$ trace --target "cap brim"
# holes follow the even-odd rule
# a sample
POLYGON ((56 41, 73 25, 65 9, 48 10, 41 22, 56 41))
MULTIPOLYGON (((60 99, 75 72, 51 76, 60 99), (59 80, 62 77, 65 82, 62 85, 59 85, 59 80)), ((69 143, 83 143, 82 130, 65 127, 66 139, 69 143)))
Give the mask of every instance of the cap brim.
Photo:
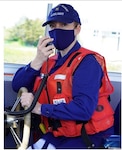
POLYGON ((55 21, 58 22, 68 23, 72 23, 73 21, 74 20, 70 20, 68 17, 68 19, 63 17, 64 18, 60 17, 54 17, 50 19, 49 19, 44 23, 42 25, 43 27, 50 23, 55 21))

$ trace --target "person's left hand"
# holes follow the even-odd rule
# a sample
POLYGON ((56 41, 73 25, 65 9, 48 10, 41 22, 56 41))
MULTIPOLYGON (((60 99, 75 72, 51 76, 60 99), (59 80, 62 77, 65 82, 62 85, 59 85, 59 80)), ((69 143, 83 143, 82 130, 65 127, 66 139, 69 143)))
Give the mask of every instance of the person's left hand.
MULTIPOLYGON (((22 107, 28 107, 28 109, 31 105, 33 101, 34 97, 32 93, 27 93, 23 92, 21 96, 21 103, 22 107)), ((41 105, 38 101, 36 104, 36 105, 32 111, 32 113, 39 114, 41 114, 41 105)))
POLYGON ((31 93, 29 93, 23 92, 21 96, 21 103, 22 107, 30 107, 34 98, 33 94, 31 93))

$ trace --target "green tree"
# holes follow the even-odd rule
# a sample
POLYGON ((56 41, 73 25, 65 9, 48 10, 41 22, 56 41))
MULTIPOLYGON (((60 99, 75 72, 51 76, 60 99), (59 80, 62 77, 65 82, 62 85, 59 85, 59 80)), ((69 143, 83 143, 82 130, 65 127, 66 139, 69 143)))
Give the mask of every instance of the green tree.
POLYGON ((38 42, 39 36, 43 36, 44 34, 44 28, 40 25, 42 25, 42 21, 39 19, 31 20, 33 19, 23 18, 25 19, 21 19, 17 24, 14 24, 16 25, 10 28, 6 29, 5 30, 5 40, 10 41, 18 41, 22 44, 25 45, 36 46, 38 42))

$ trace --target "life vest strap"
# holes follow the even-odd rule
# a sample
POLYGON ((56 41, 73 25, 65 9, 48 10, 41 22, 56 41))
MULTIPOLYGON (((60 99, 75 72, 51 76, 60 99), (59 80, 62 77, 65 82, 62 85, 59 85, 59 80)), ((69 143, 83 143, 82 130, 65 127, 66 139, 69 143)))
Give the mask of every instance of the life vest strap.
POLYGON ((94 148, 95 144, 94 146, 94 142, 93 144, 92 142, 88 136, 87 132, 86 134, 85 123, 83 123, 83 125, 81 129, 81 136, 86 145, 87 145, 88 149, 90 149, 94 148))

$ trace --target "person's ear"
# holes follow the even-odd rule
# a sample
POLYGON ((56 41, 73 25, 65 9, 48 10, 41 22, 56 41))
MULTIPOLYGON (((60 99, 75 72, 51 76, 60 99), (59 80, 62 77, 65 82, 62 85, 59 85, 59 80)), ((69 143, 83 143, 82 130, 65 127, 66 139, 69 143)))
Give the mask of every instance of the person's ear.
POLYGON ((78 24, 75 28, 74 30, 75 32, 76 37, 80 32, 81 30, 81 25, 78 24))

